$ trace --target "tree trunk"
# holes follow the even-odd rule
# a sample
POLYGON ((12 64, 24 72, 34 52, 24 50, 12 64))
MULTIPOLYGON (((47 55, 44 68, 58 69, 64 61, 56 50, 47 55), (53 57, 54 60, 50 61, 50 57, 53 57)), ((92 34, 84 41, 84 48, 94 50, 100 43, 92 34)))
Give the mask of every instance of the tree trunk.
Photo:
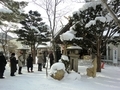
POLYGON ((56 48, 55 41, 53 37, 52 45, 53 49, 52 47, 53 50, 54 60, 55 63, 56 59, 56 51, 55 53, 56 48))
POLYGON ((36 49, 35 51, 35 45, 31 45, 31 54, 33 58, 33 62, 35 65, 36 60, 35 62, 36 58, 35 59, 36 56, 36 51, 35 53, 36 49))
POLYGON ((36 52, 35 45, 33 45, 33 60, 34 60, 33 62, 35 65, 36 61, 36 52))
POLYGON ((99 54, 97 54, 97 72, 101 72, 101 57, 100 59, 101 55, 99 54))
POLYGON ((100 45, 100 40, 98 38, 97 50, 97 72, 101 72, 101 54, 100 47, 101 43, 100 45))

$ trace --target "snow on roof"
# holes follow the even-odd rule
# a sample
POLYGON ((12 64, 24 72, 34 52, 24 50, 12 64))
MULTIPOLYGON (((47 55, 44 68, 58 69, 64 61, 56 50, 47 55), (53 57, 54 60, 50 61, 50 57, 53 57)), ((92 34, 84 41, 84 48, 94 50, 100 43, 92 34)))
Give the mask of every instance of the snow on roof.
POLYGON ((81 47, 77 46, 69 46, 71 47, 67 47, 67 49, 83 49, 81 47))
POLYGON ((38 45, 37 49, 38 48, 48 48, 48 46, 46 45, 38 45))
POLYGON ((70 41, 75 38, 74 33, 73 35, 72 31, 67 31, 61 35, 60 36, 60 40, 63 41, 65 40, 70 41))
POLYGON ((24 45, 22 44, 16 49, 21 50, 19 49, 26 50, 30 49, 31 48, 27 45, 24 45))
POLYGON ((16 49, 21 50, 22 49, 23 50, 27 50, 31 48, 25 47, 20 47, 16 49))

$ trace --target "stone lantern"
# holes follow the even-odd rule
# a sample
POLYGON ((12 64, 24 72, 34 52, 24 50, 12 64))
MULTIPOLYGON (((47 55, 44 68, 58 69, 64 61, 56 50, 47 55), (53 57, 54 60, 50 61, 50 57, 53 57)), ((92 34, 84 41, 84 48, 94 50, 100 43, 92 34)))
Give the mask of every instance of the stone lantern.
POLYGON ((69 50, 70 62, 70 70, 74 70, 74 71, 78 72, 78 64, 79 54, 79 50, 83 49, 82 48, 78 46, 69 46, 71 47, 67 47, 68 52, 69 50))

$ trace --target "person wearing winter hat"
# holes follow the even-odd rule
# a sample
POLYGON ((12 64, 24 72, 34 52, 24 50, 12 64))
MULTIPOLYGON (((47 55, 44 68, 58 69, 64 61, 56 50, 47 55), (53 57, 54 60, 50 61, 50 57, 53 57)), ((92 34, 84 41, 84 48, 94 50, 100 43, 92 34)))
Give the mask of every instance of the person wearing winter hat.
POLYGON ((14 72, 15 73, 17 69, 17 61, 15 55, 15 53, 12 53, 10 59, 10 73, 11 71, 10 76, 15 76, 14 72))

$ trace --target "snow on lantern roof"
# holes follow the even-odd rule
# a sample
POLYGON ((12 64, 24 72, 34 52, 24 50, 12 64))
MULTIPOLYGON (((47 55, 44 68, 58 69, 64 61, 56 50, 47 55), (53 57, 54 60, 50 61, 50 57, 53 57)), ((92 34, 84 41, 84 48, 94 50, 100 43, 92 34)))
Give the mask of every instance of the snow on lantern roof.
POLYGON ((83 49, 81 47, 77 46, 71 46, 67 47, 67 49, 83 49))
POLYGON ((26 50, 31 49, 26 45, 22 45, 16 49, 20 50, 26 50))
POLYGON ((16 49, 21 50, 27 50, 31 48, 26 47, 21 47, 16 49))
POLYGON ((38 45, 37 49, 38 48, 48 48, 48 46, 46 45, 38 45))

